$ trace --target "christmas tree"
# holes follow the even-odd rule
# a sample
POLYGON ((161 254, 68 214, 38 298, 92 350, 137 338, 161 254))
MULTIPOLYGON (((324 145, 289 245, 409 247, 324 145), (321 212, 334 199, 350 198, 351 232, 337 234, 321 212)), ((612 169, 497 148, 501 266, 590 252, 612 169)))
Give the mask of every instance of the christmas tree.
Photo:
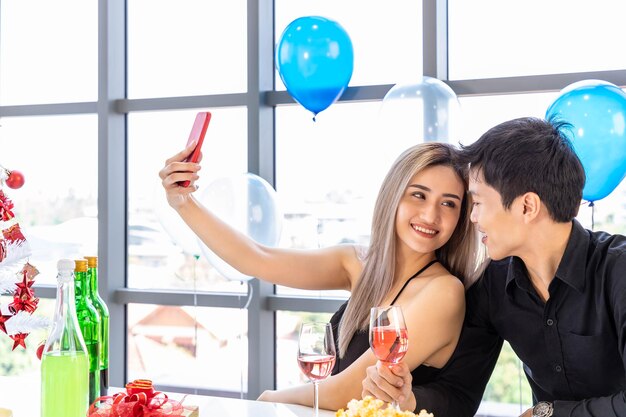
MULTIPOLYGON (((0 188, 0 246, 0 295, 10 295, 9 302, 0 303, 0 332, 4 333, 13 340, 13 350, 19 346, 26 348, 25 339, 33 331, 47 327, 48 321, 44 318, 31 315, 37 308, 39 300, 34 293, 33 285, 35 277, 38 273, 37 269, 26 260, 31 252, 27 241, 21 230, 13 211, 14 206, 12 202, 0 188)), ((3 181, 10 186, 11 172, 1 168, 0 173, 0 185, 3 181)), ((19 184, 18 189, 23 183, 23 179, 19 184)))

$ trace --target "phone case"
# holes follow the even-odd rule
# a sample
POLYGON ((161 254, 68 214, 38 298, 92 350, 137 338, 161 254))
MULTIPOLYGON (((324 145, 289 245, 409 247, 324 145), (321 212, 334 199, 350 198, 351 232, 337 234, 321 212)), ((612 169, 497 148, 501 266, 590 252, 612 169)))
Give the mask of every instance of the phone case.
MULTIPOLYGON (((197 162, 199 158, 202 146, 211 117, 211 112, 198 112, 191 130, 186 146, 189 146, 191 143, 196 142, 196 146, 188 158, 186 158, 185 162, 197 162)), ((178 184, 184 187, 189 187, 190 181, 182 181, 178 184)))

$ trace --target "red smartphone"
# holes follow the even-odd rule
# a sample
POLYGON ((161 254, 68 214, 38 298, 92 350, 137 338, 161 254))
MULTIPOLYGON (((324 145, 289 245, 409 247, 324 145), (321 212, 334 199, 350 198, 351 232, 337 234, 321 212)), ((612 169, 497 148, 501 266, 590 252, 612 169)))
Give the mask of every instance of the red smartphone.
MULTIPOLYGON (((211 112, 198 112, 195 119, 192 129, 187 142, 187 146, 196 141, 196 146, 190 156, 185 159, 185 162, 197 162, 200 156, 201 149, 211 118, 211 112)), ((184 187, 188 187, 191 181, 182 181, 178 184, 184 187)))

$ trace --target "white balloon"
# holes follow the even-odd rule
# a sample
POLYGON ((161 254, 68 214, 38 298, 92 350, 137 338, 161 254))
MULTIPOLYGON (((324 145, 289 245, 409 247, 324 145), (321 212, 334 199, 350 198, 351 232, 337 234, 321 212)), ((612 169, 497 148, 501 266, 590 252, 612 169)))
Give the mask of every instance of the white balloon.
POLYGON ((417 83, 405 84, 397 84, 388 91, 383 100, 380 117, 381 134, 392 140, 409 138, 415 143, 431 141, 458 143, 460 130, 460 104, 454 91, 445 83, 435 78, 424 76, 417 83))
POLYGON ((160 224, 175 244, 185 253, 189 255, 196 256, 200 256, 200 247, 196 235, 172 207, 168 205, 163 187, 159 184, 154 193, 154 209, 160 224))
MULTIPOLYGON (((247 173, 241 175, 219 178, 210 183, 203 191, 200 196, 199 201, 222 220, 239 231, 257 242, 267 246, 276 246, 280 239, 282 220, 283 215, 278 207, 275 196, 275 190, 263 179, 253 174, 247 173)), ((206 246, 201 240, 197 239, 201 252, 211 265, 225 277, 230 280, 241 281, 247 281, 253 278, 238 271, 224 261, 206 246)))

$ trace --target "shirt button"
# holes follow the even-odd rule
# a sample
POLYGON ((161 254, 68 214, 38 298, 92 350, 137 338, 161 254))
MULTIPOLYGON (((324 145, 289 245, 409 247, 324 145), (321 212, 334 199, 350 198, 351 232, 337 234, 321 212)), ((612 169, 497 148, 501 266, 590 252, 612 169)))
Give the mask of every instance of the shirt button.
POLYGON ((552 326, 554 323, 555 322, 551 319, 547 319, 546 323, 547 323, 548 326, 552 326))
POLYGON ((554 369, 555 369, 556 372, 560 372, 562 371, 562 367, 560 365, 556 365, 554 369))

